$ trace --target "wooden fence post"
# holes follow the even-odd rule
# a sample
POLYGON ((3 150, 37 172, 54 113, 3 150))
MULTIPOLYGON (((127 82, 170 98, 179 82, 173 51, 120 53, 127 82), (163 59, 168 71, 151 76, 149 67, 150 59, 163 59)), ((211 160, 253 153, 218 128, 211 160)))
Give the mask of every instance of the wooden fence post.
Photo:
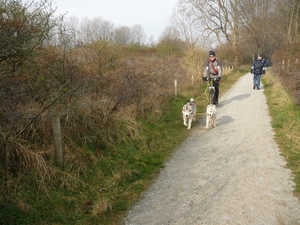
POLYGON ((194 86, 194 76, 192 74, 192 86, 194 86))
POLYGON ((60 115, 59 114, 55 114, 54 116, 53 114, 53 127, 54 139, 55 155, 57 164, 58 164, 61 168, 63 164, 62 149, 62 140, 60 119, 60 115))
POLYGON ((175 79, 174 82, 175 96, 175 100, 177 97, 177 79, 175 79))
POLYGON ((144 90, 142 89, 140 90, 140 94, 139 98, 140 96, 139 103, 139 113, 142 118, 144 118, 144 110, 145 112, 144 107, 144 90))

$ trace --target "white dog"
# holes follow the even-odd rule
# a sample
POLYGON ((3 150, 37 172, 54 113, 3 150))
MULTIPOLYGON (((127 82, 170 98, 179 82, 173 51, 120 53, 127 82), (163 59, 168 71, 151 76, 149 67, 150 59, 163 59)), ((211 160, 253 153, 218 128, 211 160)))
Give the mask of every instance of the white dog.
POLYGON ((210 122, 212 125, 212 127, 216 127, 217 112, 217 108, 216 105, 210 104, 207 106, 206 113, 206 127, 204 128, 208 129, 209 127, 210 122))
POLYGON ((196 106, 192 97, 189 102, 184 105, 182 109, 183 120, 183 124, 188 127, 187 128, 187 129, 191 129, 191 127, 192 121, 196 121, 196 106))

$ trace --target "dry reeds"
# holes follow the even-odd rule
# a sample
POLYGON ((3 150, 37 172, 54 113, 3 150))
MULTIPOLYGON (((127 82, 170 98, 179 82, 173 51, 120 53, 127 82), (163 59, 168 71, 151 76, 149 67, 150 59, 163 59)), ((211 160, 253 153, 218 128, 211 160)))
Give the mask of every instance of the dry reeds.
POLYGON ((26 180, 24 183, 23 177, 29 175, 34 178, 37 182, 37 191, 46 191, 49 186, 49 181, 51 177, 53 172, 51 168, 41 155, 36 152, 27 146, 31 146, 25 141, 20 139, 16 140, 9 138, 6 143, 1 143, 4 148, 2 148, 2 153, 4 156, 3 164, 4 182, 2 185, 1 189, 8 191, 17 188, 21 184, 25 185, 29 185, 30 182, 26 184, 26 180), (11 181, 13 182, 13 185, 10 185, 11 181))
POLYGON ((92 206, 92 210, 91 212, 92 216, 98 216, 105 213, 112 211, 112 204, 110 200, 105 198, 103 198, 99 200, 92 206))
POLYGON ((6 156, 5 157, 7 161, 6 162, 9 166, 8 170, 15 170, 17 169, 22 171, 26 173, 33 173, 37 174, 42 177, 49 177, 49 167, 45 161, 43 157, 42 157, 37 153, 29 149, 28 148, 28 143, 25 141, 17 140, 13 140, 10 138, 7 142, 5 152, 6 152, 6 156))
POLYGON ((292 103, 291 99, 288 93, 289 92, 284 91, 284 89, 280 81, 278 80, 273 80, 272 82, 273 88, 272 97, 277 100, 276 101, 279 106, 284 106, 288 104, 288 105, 292 103))

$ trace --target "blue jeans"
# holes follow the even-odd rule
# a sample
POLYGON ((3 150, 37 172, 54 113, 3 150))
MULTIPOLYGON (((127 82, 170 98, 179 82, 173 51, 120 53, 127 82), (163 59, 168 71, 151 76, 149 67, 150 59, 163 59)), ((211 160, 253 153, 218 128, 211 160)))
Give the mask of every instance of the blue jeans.
POLYGON ((260 84, 261 74, 255 74, 254 72, 253 79, 253 87, 257 87, 258 90, 260 88, 260 84))

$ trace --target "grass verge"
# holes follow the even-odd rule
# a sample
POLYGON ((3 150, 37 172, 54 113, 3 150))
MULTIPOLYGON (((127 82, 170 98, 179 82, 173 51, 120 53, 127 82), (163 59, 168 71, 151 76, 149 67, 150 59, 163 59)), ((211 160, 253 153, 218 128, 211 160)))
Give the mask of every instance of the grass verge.
POLYGON ((283 87, 279 81, 278 77, 274 74, 270 68, 267 73, 263 78, 262 81, 264 85, 265 93, 267 98, 267 102, 269 109, 270 116, 272 117, 272 126, 275 133, 275 139, 287 163, 287 167, 292 171, 294 177, 295 183, 295 195, 300 196, 300 135, 299 137, 300 129, 300 113, 299 106, 296 105, 288 91, 283 87))

